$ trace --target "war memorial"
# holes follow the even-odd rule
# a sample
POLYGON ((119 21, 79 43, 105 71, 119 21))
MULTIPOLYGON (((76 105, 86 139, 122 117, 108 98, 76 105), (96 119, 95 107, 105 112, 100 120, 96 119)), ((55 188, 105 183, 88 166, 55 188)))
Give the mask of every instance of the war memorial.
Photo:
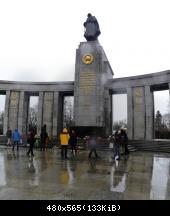
MULTIPOLYGON (((128 136, 131 141, 137 140, 150 141, 154 139, 154 100, 153 93, 157 90, 165 90, 170 89, 170 70, 150 74, 120 78, 113 78, 114 74, 103 48, 99 43, 98 38, 100 31, 98 23, 95 17, 89 14, 84 24, 86 31, 84 35, 87 41, 80 43, 76 51, 75 68, 75 80, 68 82, 28 82, 0 81, 0 93, 6 95, 4 120, 4 133, 9 126, 13 131, 16 127, 22 134, 27 133, 28 106, 30 96, 38 96, 38 112, 37 133, 40 134, 41 128, 46 123, 48 135, 58 136, 63 127, 62 123, 63 99, 66 96, 74 96, 74 127, 81 133, 87 133, 92 130, 103 136, 109 136, 112 132, 112 95, 123 93, 127 93, 128 127, 128 136)), ((120 161, 115 162, 111 161, 112 152, 108 151, 99 151, 99 159, 95 159, 87 160, 88 151, 79 151, 76 157, 71 156, 66 160, 61 160, 60 154, 60 150, 52 150, 41 152, 36 150, 35 157, 31 159, 26 157, 24 148, 17 152, 12 152, 11 149, 1 147, 0 152, 0 199, 4 199, 8 200, 12 199, 57 200, 120 200, 137 199, 141 200, 150 199, 170 199, 170 180, 169 173, 170 159, 168 154, 149 152, 133 152, 126 158, 122 157, 120 161)))
POLYGON ((128 117, 127 115, 128 133, 130 139, 145 140, 150 140, 154 138, 154 109, 153 92, 156 90, 169 89, 170 83, 170 71, 165 71, 144 75, 120 78, 113 78, 113 72, 104 50, 95 36, 96 38, 87 38, 87 42, 81 42, 76 52, 75 69, 75 81, 59 82, 26 82, 4 81, 0 81, 0 94, 6 94, 4 120, 4 124, 3 128, 4 134, 7 130, 8 126, 12 129, 18 128, 21 133, 26 133, 28 129, 27 127, 29 96, 39 96, 38 107, 38 113, 37 132, 40 133, 41 128, 45 123, 47 126, 47 130, 50 135, 57 136, 62 129, 62 118, 63 100, 64 96, 74 96, 74 126, 78 128, 81 131, 87 131, 94 128, 102 134, 107 136, 112 133, 112 95, 122 93, 126 93, 128 102, 127 109, 128 117))

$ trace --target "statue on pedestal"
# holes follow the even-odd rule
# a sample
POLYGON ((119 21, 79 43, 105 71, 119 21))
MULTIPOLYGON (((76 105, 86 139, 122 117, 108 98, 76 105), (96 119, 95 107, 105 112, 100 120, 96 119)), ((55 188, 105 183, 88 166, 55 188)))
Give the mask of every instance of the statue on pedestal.
POLYGON ((97 40, 98 36, 101 34, 98 22, 96 18, 89 13, 88 13, 86 22, 84 22, 85 31, 84 36, 85 37, 87 41, 93 41, 97 40))

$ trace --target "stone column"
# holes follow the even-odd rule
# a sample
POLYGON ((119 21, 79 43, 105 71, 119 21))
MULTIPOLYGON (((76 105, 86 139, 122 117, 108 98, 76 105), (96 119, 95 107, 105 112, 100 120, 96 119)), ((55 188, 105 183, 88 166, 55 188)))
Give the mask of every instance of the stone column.
POLYGON ((23 124, 24 110, 24 100, 25 92, 23 91, 21 93, 20 91, 19 104, 18 121, 18 129, 21 134, 23 133, 23 124))
POLYGON ((146 140, 150 140, 154 138, 154 107, 153 96, 153 92, 151 92, 150 87, 151 86, 145 86, 145 102, 146 118, 146 140))
POLYGON ((10 97, 10 91, 6 91, 6 95, 5 106, 4 121, 3 130, 3 134, 5 135, 7 131, 9 124, 8 126, 9 122, 9 111, 10 97))
POLYGON ((50 137, 52 135, 52 131, 53 115, 53 92, 45 92, 44 95, 43 113, 43 125, 46 124, 47 132, 50 137))
POLYGON ((59 99, 59 92, 54 92, 53 108, 53 127, 52 134, 53 136, 57 136, 58 126, 58 113, 59 99))
POLYGON ((134 139, 138 140, 143 139, 141 140, 145 139, 145 129, 146 125, 145 118, 145 90, 143 86, 141 87, 137 87, 133 88, 133 96, 134 114, 134 139))
POLYGON ((10 97, 9 110, 9 125, 12 130, 15 130, 13 129, 18 128, 18 118, 19 102, 20 92, 16 91, 11 91, 10 97))
POLYGON ((44 96, 44 92, 39 92, 39 95, 38 108, 37 123, 37 134, 40 135, 41 131, 42 124, 42 120, 43 116, 42 117, 43 113, 43 108, 44 96))
POLYGON ((30 98, 28 93, 26 92, 25 91, 24 100, 24 106, 23 110, 24 108, 23 115, 23 133, 27 133, 28 131, 28 124, 29 112, 28 114, 29 108, 29 100, 30 98))
POLYGON ((134 128, 134 123, 133 118, 134 120, 133 111, 133 95, 132 88, 127 88, 127 115, 128 131, 128 135, 129 139, 133 139, 134 133, 133 135, 134 130, 133 132, 134 128))
MULTIPOLYGON (((169 105, 170 103, 170 82, 169 84, 169 105)), ((168 111, 169 113, 170 111, 170 106, 168 111)))
MULTIPOLYGON (((102 121, 100 120, 104 121, 105 125, 105 135, 108 136, 111 134, 112 134, 112 95, 110 95, 108 91, 105 91, 105 96, 104 111, 104 119, 99 120, 102 121)), ((100 115, 99 117, 101 118, 100 115)))

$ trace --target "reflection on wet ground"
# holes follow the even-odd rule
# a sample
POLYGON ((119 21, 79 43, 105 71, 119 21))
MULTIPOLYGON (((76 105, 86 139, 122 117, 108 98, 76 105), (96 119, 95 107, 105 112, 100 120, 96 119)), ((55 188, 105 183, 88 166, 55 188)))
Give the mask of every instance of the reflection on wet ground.
POLYGON ((11 200, 11 199, 22 200, 29 199, 48 200, 52 199, 65 200, 120 200, 138 199, 140 200, 157 199, 170 199, 170 154, 162 154, 142 152, 132 152, 127 159, 123 155, 120 161, 113 161, 111 158, 113 152, 99 152, 99 159, 93 158, 89 160, 87 151, 79 151, 76 156, 69 155, 69 159, 63 161, 60 157, 60 150, 56 149, 50 150, 43 152, 35 150, 35 157, 33 158, 26 156, 26 149, 20 148, 19 152, 13 152, 11 148, 0 147, 0 199, 11 200))

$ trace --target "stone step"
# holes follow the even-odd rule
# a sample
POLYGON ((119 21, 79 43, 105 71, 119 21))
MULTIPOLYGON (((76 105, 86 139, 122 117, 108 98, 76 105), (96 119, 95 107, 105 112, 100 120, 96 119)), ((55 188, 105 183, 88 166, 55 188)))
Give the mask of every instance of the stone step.
POLYGON ((137 150, 144 151, 165 152, 170 153, 170 140, 164 140, 166 141, 162 140, 161 141, 159 140, 150 140, 152 141, 144 140, 131 140, 130 142, 132 146, 134 146, 137 150))

